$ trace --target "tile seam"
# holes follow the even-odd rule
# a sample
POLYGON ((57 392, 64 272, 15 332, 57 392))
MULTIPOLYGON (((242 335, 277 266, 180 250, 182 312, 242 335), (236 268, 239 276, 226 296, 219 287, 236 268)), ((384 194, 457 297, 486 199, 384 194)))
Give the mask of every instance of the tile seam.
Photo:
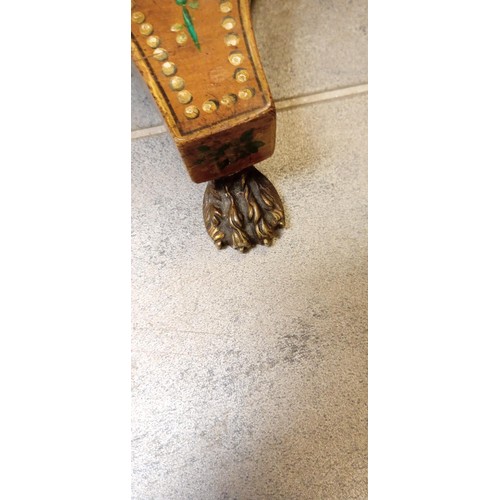
MULTIPOLYGON (((361 84, 328 91, 318 92, 312 94, 284 99, 275 101, 277 111, 285 110, 316 103, 329 101, 345 97, 368 93, 368 84, 361 84)), ((161 125, 135 130, 131 132, 131 139, 138 139, 166 133, 167 129, 166 125, 161 125)))
POLYGON ((320 102, 324 102, 350 96, 362 94, 368 92, 368 84, 364 84, 333 90, 315 93, 313 94, 290 98, 276 101, 276 105, 277 111, 288 109, 320 102))

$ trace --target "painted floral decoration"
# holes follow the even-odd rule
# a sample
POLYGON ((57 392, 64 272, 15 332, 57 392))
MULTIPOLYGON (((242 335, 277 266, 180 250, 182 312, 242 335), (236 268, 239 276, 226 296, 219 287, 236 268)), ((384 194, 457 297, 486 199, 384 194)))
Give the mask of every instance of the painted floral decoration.
POLYGON ((249 129, 243 133, 237 141, 226 143, 216 148, 212 148, 206 145, 198 146, 199 156, 195 162, 196 164, 209 163, 215 163, 220 170, 223 170, 235 161, 239 160, 256 153, 266 143, 254 139, 254 129, 249 129))

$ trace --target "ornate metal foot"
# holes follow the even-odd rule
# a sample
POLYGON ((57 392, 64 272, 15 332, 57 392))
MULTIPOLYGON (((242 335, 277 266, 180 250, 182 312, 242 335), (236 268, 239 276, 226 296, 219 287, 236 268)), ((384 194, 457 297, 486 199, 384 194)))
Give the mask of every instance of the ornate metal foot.
POLYGON ((219 248, 228 245, 243 252, 257 244, 271 245, 277 229, 285 227, 285 219, 283 206, 280 197, 271 182, 253 166, 237 174, 209 182, 206 189, 203 202, 203 209, 205 225, 208 233, 219 248))

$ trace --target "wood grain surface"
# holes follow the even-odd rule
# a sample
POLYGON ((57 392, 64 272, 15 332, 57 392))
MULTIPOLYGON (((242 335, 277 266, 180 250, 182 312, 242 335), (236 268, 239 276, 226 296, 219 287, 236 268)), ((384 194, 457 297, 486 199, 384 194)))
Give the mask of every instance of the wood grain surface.
POLYGON ((132 22, 132 57, 150 90, 169 128, 193 181, 202 182, 230 175, 267 158, 273 154, 275 143, 276 113, 275 108, 258 53, 252 27, 248 0, 235 0, 223 2, 219 0, 200 0, 180 5, 174 0, 135 0, 132 9, 132 14, 139 12, 145 14, 143 23, 132 22), (171 87, 173 76, 182 78, 183 88, 191 94, 192 100, 186 104, 179 101, 179 91, 171 87), (149 36, 159 36, 159 47, 164 49, 169 56, 161 62, 154 57, 154 49, 148 43, 149 36), (189 31, 183 11, 187 10, 199 44, 198 48, 189 31), (174 63, 176 70, 175 75, 165 75, 161 68, 165 62, 174 63), (213 112, 206 112, 203 105, 208 101, 214 101, 216 108, 213 112), (236 35, 237 45, 227 46, 226 36, 230 34, 236 35), (224 105, 226 95, 233 95, 236 100, 231 106, 224 105), (194 107, 199 113, 195 118, 188 118, 185 113, 194 107), (243 83, 237 80, 236 73, 243 70, 247 79, 243 83), (153 30, 152 34, 144 34, 144 23, 152 24, 153 30), (244 99, 239 96, 246 89, 251 89, 252 97, 244 99), (178 31, 171 31, 175 24, 184 26, 178 31), (231 57, 236 53, 238 64, 231 63, 231 57), (177 38, 180 33, 186 40, 180 44, 177 38))

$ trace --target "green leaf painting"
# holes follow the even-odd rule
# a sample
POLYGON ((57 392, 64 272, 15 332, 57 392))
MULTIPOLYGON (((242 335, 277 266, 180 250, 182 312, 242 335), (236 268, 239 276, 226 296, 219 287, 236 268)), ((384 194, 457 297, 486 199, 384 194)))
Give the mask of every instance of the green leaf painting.
MULTIPOLYGON (((196 30, 195 29, 191 16, 186 6, 187 0, 175 0, 177 5, 181 6, 182 8, 184 24, 194 43, 198 50, 201 50, 201 48, 196 30)), ((193 1, 188 4, 193 9, 198 9, 199 5, 198 1, 193 1)))

